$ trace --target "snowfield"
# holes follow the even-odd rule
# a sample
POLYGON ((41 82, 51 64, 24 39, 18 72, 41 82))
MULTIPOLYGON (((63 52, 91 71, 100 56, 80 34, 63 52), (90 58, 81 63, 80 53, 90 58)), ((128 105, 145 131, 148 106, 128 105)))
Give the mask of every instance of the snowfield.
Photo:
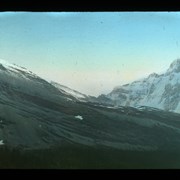
POLYGON ((0 145, 4 145, 3 140, 0 140, 0 145))
POLYGON ((79 115, 75 116, 76 119, 83 120, 83 117, 79 115))

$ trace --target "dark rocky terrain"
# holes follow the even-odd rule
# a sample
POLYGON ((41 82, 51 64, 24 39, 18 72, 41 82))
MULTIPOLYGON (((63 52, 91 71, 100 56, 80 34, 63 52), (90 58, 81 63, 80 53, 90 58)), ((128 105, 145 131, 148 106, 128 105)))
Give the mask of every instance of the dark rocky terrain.
POLYGON ((1 142, 0 149, 0 168, 180 168, 180 114, 143 106, 138 108, 126 107, 119 107, 117 108, 100 103, 86 102, 79 101, 71 95, 61 92, 51 84, 27 70, 15 66, 5 65, 1 64, 0 75, 0 138, 1 142))

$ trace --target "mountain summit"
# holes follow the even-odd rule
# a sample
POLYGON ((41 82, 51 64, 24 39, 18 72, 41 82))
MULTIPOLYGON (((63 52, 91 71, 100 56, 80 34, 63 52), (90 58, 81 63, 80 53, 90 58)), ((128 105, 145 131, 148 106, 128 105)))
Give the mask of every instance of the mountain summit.
POLYGON ((132 83, 120 86, 117 87, 113 89, 113 91, 106 95, 103 95, 104 99, 103 101, 102 95, 98 98, 101 102, 106 101, 107 104, 107 99, 109 99, 108 103, 118 106, 129 106, 133 107, 142 106, 148 106, 161 109, 163 110, 176 112, 180 113, 180 59, 176 59, 178 60, 173 61, 167 71, 163 74, 157 75, 159 74, 153 73, 148 76, 148 77, 141 80, 132 82, 132 83))
POLYGON ((174 72, 179 73, 180 71, 180 59, 176 59, 176 60, 172 62, 168 70, 166 71, 169 72, 174 72))

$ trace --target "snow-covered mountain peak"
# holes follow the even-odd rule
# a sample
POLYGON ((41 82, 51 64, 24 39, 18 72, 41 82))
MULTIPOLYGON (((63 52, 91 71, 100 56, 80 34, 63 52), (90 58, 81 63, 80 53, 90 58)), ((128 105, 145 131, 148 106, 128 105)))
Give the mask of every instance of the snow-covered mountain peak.
POLYGON ((6 70, 5 69, 15 72, 19 72, 19 71, 27 73, 32 75, 35 76, 35 74, 23 67, 19 66, 15 64, 12 64, 7 61, 3 59, 0 59, 0 69, 4 68, 2 69, 6 70))
POLYGON ((159 76, 157 73, 153 73, 149 75, 148 78, 155 78, 159 76))
POLYGON ((176 59, 176 60, 172 62, 168 70, 161 74, 152 73, 147 77, 137 81, 124 85, 118 86, 113 89, 113 91, 106 95, 105 95, 101 101, 110 101, 108 102, 115 105, 126 106, 130 106, 134 107, 139 106, 147 106, 161 109, 169 111, 172 111, 180 113, 180 59, 176 59))
POLYGON ((173 61, 170 65, 169 69, 166 71, 170 73, 171 72, 176 72, 176 73, 180 72, 180 59, 177 59, 173 61))

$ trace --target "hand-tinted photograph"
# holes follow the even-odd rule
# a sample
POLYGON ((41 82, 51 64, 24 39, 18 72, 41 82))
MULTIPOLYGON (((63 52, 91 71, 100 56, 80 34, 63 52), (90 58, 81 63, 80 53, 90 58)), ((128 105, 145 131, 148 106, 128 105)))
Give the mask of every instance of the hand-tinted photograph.
POLYGON ((107 169, 175 169, 180 168, 180 12, 17 12, 0 12, 0 169, 107 169))

